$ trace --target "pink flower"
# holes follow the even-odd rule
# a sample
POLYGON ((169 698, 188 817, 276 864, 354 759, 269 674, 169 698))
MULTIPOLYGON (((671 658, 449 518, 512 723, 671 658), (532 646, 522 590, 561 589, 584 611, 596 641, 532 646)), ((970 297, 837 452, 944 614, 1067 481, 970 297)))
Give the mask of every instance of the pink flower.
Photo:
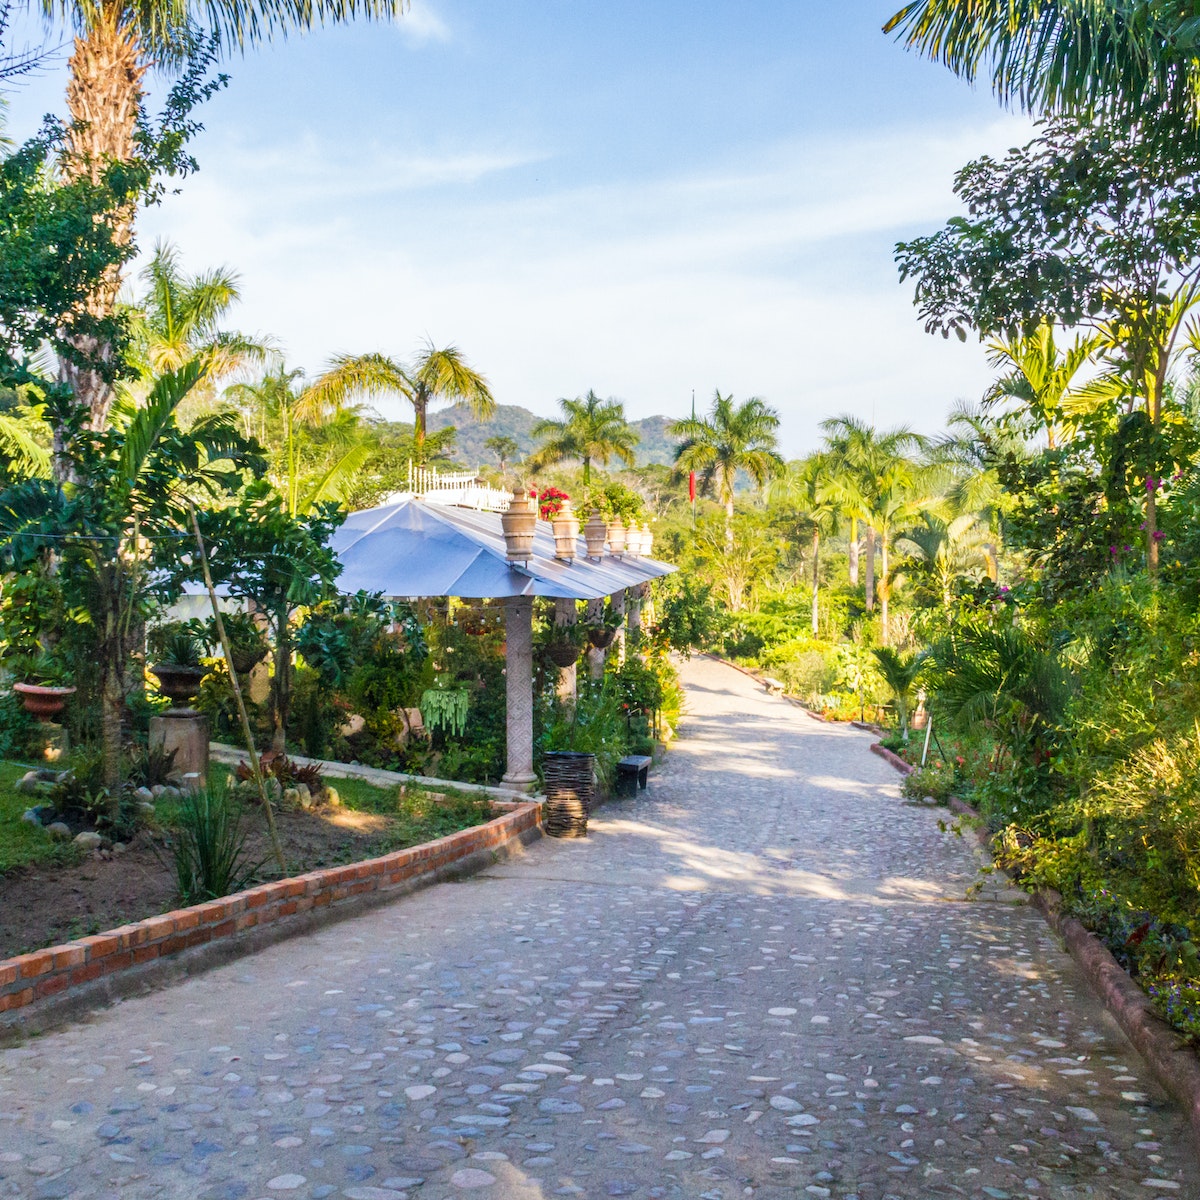
POLYGON ((1165 536, 1164 532, 1160 530, 1156 530, 1152 535, 1152 539, 1156 542, 1163 540, 1165 536))

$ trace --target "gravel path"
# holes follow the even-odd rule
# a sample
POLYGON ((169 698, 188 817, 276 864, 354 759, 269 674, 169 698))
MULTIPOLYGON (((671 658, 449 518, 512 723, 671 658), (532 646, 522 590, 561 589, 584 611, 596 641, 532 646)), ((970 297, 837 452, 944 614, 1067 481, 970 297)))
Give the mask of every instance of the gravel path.
POLYGON ((902 803, 894 771, 868 752, 868 735, 819 724, 728 667, 697 659, 685 666, 690 711, 682 738, 643 796, 601 809, 587 842, 540 842, 526 855, 463 884, 446 884, 111 1010, 87 1023, 0 1053, 0 1197, 345 1198, 352 1200, 585 1197, 762 1198, 1101 1197, 1200 1196, 1200 1178, 1181 1117, 1163 1098, 1036 913, 996 883, 967 900, 979 863, 969 841, 939 827, 939 813, 902 803))

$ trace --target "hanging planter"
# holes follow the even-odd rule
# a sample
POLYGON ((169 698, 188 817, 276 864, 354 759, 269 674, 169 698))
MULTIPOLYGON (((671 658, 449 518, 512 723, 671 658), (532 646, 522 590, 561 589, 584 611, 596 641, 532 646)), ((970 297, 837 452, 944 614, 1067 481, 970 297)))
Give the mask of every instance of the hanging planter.
POLYGON ((569 498, 564 498, 558 512, 552 519, 552 527, 555 540, 555 557, 561 561, 572 562, 577 552, 577 545, 580 529, 580 523, 571 506, 569 498))
POLYGON ((501 524, 506 546, 507 561, 528 561, 533 555, 533 543, 537 520, 537 501, 522 488, 517 488, 508 509, 501 514, 501 524))
POLYGON ((572 641, 564 640, 557 640, 547 643, 546 652, 551 661, 557 666, 564 669, 568 668, 576 664, 582 652, 582 647, 572 641))
POLYGON ((599 511, 593 511, 586 524, 583 531, 589 558, 597 559, 603 556, 608 533, 606 522, 599 511))
POLYGON ((49 721, 63 711, 67 697, 77 692, 74 686, 51 686, 25 682, 15 682, 12 690, 19 696, 26 711, 41 721, 49 721))
POLYGON ((607 649, 613 641, 617 633, 616 628, 605 626, 589 628, 588 634, 589 640, 592 646, 597 649, 607 649))

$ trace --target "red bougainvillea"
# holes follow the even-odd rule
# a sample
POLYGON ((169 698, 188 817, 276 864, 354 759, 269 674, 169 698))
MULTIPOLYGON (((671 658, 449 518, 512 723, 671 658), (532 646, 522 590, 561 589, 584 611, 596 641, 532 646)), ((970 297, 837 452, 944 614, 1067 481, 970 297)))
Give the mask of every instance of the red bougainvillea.
POLYGON ((554 487, 546 487, 541 490, 539 502, 539 508, 540 518, 545 521, 552 520, 561 510, 564 503, 571 498, 568 494, 554 487))

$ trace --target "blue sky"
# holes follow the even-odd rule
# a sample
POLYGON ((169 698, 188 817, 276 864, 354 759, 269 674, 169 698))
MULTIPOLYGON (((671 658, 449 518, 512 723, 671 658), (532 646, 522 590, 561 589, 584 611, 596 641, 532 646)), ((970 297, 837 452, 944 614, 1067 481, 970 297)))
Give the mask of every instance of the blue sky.
MULTIPOLYGON (((981 349, 925 335, 891 261, 895 241, 936 227, 953 211, 952 172, 970 158, 1022 140, 1028 126, 939 67, 915 59, 879 31, 898 0, 650 0, 413 0, 411 13, 394 26, 355 25, 291 39, 229 61, 230 88, 206 106, 195 150, 202 170, 139 223, 142 249, 171 237, 190 269, 228 263, 241 273, 244 298, 234 324, 278 338, 293 364, 315 371, 334 352, 375 350, 406 356, 425 338, 456 343, 492 381, 498 399, 548 413, 559 396, 594 390, 622 398, 632 416, 685 413, 693 390, 701 407, 717 387, 738 397, 759 394, 781 411, 784 449, 795 455, 817 443, 817 422, 840 411, 933 431, 955 399, 978 397, 989 376, 981 349)), ((45 110, 61 111, 62 62, 10 95, 10 133, 25 134, 45 110)))

